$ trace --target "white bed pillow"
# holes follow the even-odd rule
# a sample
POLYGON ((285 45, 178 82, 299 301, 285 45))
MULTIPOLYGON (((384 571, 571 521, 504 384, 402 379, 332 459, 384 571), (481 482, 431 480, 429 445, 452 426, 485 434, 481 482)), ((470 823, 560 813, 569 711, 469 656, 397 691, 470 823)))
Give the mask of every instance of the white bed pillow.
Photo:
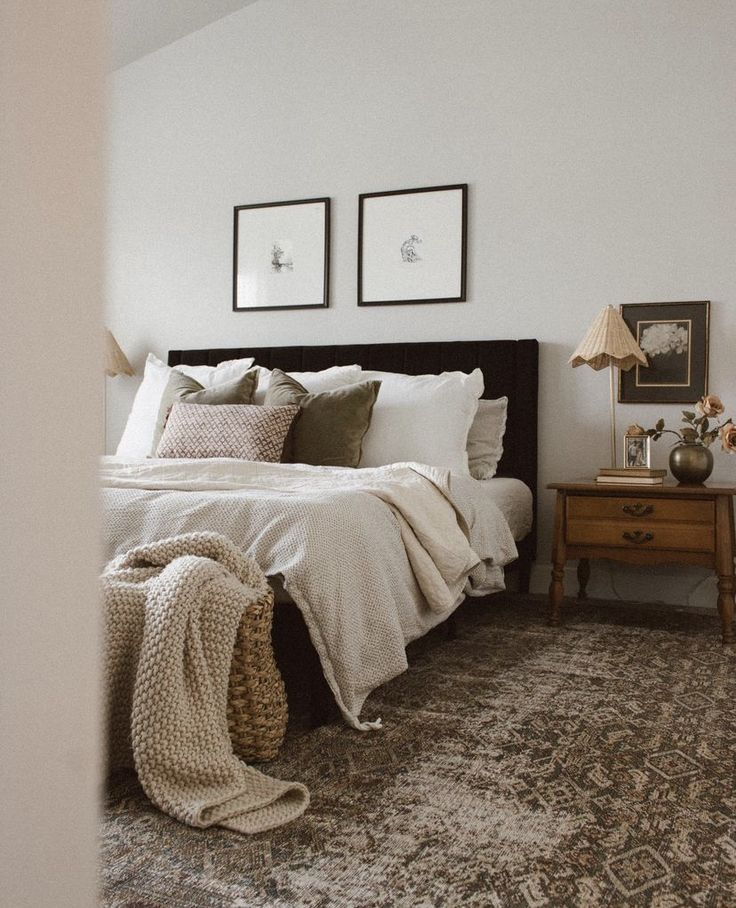
MULTIPOLYGON (((143 458, 151 456, 158 415, 162 397, 172 371, 173 370, 154 355, 149 353, 145 364, 143 380, 137 391, 123 434, 117 448, 116 455, 131 458, 143 458)), ((206 388, 242 376, 253 365, 253 357, 247 357, 242 359, 226 361, 215 367, 209 366, 192 366, 180 365, 173 368, 195 379, 206 388)))
POLYGON ((376 371, 362 371, 362 381, 381 380, 381 388, 373 410, 371 424, 363 440, 361 467, 375 467, 398 462, 415 461, 468 475, 467 439, 469 430, 478 407, 478 399, 485 389, 481 369, 475 369, 472 373, 446 372, 439 375, 409 375, 376 371))
POLYGON ((206 388, 241 377, 250 369, 254 362, 253 356, 238 359, 223 361, 214 367, 208 366, 192 366, 180 364, 173 368, 193 378, 206 388))
MULTIPOLYGON (((349 384, 353 384, 363 380, 363 373, 360 365, 349 365, 347 366, 334 366, 318 372, 306 372, 288 371, 287 374, 312 393, 335 390, 349 384)), ((259 379, 253 402, 262 405, 271 380, 271 370, 265 367, 259 366, 259 379)))
POLYGON ((494 400, 478 400, 478 409, 468 434, 467 447, 470 475, 479 480, 492 478, 495 474, 503 452, 503 439, 506 426, 508 398, 504 396, 494 400))

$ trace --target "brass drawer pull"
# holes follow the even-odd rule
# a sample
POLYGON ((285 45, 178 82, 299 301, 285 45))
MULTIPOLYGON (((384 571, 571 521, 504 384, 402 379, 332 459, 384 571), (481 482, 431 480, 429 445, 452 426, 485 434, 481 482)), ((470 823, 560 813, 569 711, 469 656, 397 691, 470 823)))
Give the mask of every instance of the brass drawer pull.
POLYGON ((646 505, 639 503, 634 504, 628 504, 623 506, 624 513, 636 517, 642 517, 653 513, 654 509, 653 505, 646 505))
POLYGON ((642 544, 650 541, 654 539, 654 534, 650 532, 635 531, 631 532, 627 531, 623 533, 623 538, 628 541, 638 544, 642 544))

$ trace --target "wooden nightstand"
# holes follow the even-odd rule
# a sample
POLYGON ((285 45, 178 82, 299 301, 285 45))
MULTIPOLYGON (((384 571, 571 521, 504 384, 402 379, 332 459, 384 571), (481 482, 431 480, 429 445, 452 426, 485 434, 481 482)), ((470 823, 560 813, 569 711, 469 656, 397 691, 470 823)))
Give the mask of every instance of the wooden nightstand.
POLYGON ((722 625, 722 643, 733 643, 734 583, 734 556, 736 549, 732 496, 736 495, 736 486, 686 486, 670 482, 663 485, 620 485, 582 481, 566 483, 551 483, 546 487, 557 490, 550 596, 552 625, 559 624, 564 590, 562 581, 567 558, 578 559, 579 598, 584 600, 590 571, 589 558, 606 558, 638 564, 676 563, 698 565, 713 568, 718 576, 718 607, 722 625))

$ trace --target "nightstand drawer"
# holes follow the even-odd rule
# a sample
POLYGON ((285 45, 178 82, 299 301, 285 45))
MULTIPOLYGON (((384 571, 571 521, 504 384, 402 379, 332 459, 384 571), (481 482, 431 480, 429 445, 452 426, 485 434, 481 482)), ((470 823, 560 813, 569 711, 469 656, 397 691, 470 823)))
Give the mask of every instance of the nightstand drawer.
POLYGON ((680 522, 712 524, 714 519, 714 503, 710 501, 637 497, 629 498, 611 495, 610 497, 598 496, 594 497, 570 496, 567 501, 567 520, 582 519, 611 519, 644 521, 648 523, 657 522, 680 522))
POLYGON ((714 552, 715 536, 713 525, 653 522, 648 519, 635 522, 628 520, 600 520, 570 519, 567 524, 567 542, 571 545, 641 549, 671 550, 697 552, 714 552))

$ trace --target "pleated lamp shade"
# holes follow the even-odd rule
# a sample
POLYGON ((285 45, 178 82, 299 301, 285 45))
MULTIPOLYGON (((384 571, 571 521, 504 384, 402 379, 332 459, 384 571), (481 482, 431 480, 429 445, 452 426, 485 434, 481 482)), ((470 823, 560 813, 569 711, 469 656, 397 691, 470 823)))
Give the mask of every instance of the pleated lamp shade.
POLYGON ((617 455, 615 405, 615 390, 614 367, 627 371, 638 364, 648 367, 648 362, 618 310, 610 305, 599 313, 595 320, 569 361, 573 368, 585 364, 598 371, 610 366, 610 407, 611 429, 611 467, 617 467, 617 455))
POLYGON ((568 362, 574 367, 585 364, 597 371, 612 365, 627 371, 637 364, 648 366, 648 362, 618 310, 610 305, 601 311, 568 362))
POLYGON ((111 377, 118 375, 136 375, 128 360, 109 329, 105 329, 104 368, 105 374, 111 377))

